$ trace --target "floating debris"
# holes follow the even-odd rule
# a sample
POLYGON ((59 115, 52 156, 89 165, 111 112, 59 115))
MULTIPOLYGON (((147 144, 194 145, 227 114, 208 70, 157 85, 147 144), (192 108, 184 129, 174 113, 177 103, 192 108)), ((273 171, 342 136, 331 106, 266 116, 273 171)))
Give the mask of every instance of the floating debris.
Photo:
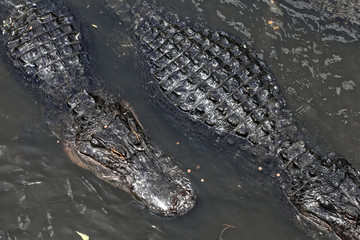
POLYGON ((81 233, 77 231, 76 232, 82 239, 83 240, 89 240, 90 239, 88 235, 81 233))
POLYGON ((131 43, 121 43, 121 46, 123 47, 130 48, 128 47, 133 47, 133 44, 131 43))
POLYGON ((236 226, 231 225, 227 224, 223 224, 221 225, 225 226, 223 230, 221 231, 220 236, 219 235, 220 240, 224 240, 222 238, 222 235, 227 229, 232 228, 236 228, 236 226))
POLYGON ((94 24, 92 24, 92 27, 97 28, 98 28, 98 26, 94 24))
POLYGON ((79 40, 80 33, 78 33, 75 35, 75 39, 78 40, 79 40))
POLYGON ((275 30, 279 29, 279 26, 275 26, 277 25, 273 22, 275 21, 269 20, 267 23, 272 26, 273 29, 275 30))

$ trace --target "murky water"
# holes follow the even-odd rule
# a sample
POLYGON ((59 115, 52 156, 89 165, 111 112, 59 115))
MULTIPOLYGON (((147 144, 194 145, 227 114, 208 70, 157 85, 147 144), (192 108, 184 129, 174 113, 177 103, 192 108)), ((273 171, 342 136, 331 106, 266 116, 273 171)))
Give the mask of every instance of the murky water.
MULTIPOLYGON (((75 166, 68 160, 56 138, 51 135, 42 121, 39 106, 31 99, 31 93, 18 86, 15 77, 4 62, 0 61, 0 239, 81 239, 76 231, 87 234, 92 239, 217 239, 309 239, 302 229, 297 228, 289 206, 285 205, 275 180, 261 172, 249 173, 241 168, 241 162, 248 161, 249 156, 232 156, 205 145, 187 136, 181 128, 175 127, 156 111, 144 93, 144 83, 134 64, 134 58, 127 55, 132 51, 125 47, 112 51, 114 47, 107 44, 115 41, 109 39, 114 28, 118 28, 116 20, 104 7, 102 1, 80 0, 70 1, 88 23, 93 46, 92 58, 98 71, 112 89, 133 105, 142 123, 158 146, 169 154, 182 169, 191 169, 190 177, 199 195, 198 205, 188 214, 176 219, 164 219, 151 214, 140 206, 126 193, 110 186, 86 171, 75 166), (227 225, 231 226, 221 234, 227 225)), ((295 112, 299 122, 324 146, 342 154, 360 169, 360 108, 359 101, 360 72, 357 67, 360 60, 359 37, 360 25, 348 24, 354 19, 334 20, 314 11, 311 7, 288 0, 277 1, 203 0, 162 0, 157 3, 168 7, 182 16, 191 16, 191 20, 204 22, 209 26, 226 30, 250 42, 253 48, 262 54, 277 78, 291 109, 295 112)))

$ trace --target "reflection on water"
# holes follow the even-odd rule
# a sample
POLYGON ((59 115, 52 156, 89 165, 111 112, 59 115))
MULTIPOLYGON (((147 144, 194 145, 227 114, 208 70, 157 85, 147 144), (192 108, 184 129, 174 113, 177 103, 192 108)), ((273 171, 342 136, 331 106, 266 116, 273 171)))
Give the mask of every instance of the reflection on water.
MULTIPOLYGON (((165 219, 152 215, 140 206, 127 194, 99 180, 90 173, 73 165, 66 157, 56 139, 45 130, 38 107, 31 99, 31 93, 19 87, 4 62, 0 62, 0 122, 1 126, 0 141, 0 239, 80 239, 76 231, 89 235, 91 239, 218 239, 226 224, 233 226, 225 230, 222 235, 222 239, 308 239, 304 232, 296 227, 289 206, 285 205, 275 179, 266 176, 266 172, 249 173, 241 168, 241 161, 248 161, 249 156, 232 156, 202 144, 184 135, 182 129, 176 128, 155 111, 145 96, 141 74, 137 73, 130 50, 124 44, 122 51, 128 58, 118 58, 119 50, 114 53, 108 43, 114 42, 109 37, 114 28, 119 28, 115 19, 104 7, 102 1, 79 0, 71 1, 82 16, 87 20, 94 50, 91 55, 100 73, 115 92, 120 94, 133 105, 142 123, 157 144, 174 158, 179 166, 185 170, 190 169, 190 175, 199 195, 198 205, 186 216, 175 219, 165 219), (98 28, 90 27, 94 23, 98 28)), ((265 0, 261 1, 219 0, 193 0, 189 1, 159 0, 158 4, 168 7, 182 16, 190 16, 192 21, 201 21, 212 27, 226 30, 248 41, 258 52, 262 53, 277 79, 291 109, 295 112, 299 122, 323 145, 342 154, 360 169, 360 112, 359 99, 360 73, 357 67, 360 56, 359 44, 360 29, 358 8, 350 7, 350 14, 344 14, 345 7, 329 5, 318 5, 315 1, 265 0)), ((352 3, 348 0, 339 2, 352 3)))

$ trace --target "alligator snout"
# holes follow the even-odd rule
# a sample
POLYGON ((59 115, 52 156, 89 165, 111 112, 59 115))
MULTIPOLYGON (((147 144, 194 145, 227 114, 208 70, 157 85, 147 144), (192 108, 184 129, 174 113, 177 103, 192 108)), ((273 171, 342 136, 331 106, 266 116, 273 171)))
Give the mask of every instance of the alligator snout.
POLYGON ((169 173, 169 168, 162 174, 158 175, 157 172, 153 172, 149 171, 145 172, 141 175, 142 181, 134 181, 132 192, 137 199, 149 208, 152 212, 168 217, 172 217, 184 215, 192 209, 195 205, 197 197, 196 193, 189 180, 181 170, 177 168, 173 168, 169 173))
POLYGON ((175 195, 172 198, 171 205, 172 203, 171 211, 172 209, 172 215, 182 215, 186 213, 194 207, 196 200, 196 195, 193 191, 185 190, 185 189, 180 191, 175 195))

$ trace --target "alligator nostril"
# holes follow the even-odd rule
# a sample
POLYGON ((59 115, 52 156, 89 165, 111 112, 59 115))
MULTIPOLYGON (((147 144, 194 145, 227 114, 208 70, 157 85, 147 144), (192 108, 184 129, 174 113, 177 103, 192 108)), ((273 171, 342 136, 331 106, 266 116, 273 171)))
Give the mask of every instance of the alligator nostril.
POLYGON ((174 206, 176 206, 178 202, 178 198, 177 197, 173 197, 172 202, 172 206, 176 207, 174 206))
POLYGON ((184 196, 188 195, 188 192, 185 190, 181 190, 179 193, 179 195, 184 196))

